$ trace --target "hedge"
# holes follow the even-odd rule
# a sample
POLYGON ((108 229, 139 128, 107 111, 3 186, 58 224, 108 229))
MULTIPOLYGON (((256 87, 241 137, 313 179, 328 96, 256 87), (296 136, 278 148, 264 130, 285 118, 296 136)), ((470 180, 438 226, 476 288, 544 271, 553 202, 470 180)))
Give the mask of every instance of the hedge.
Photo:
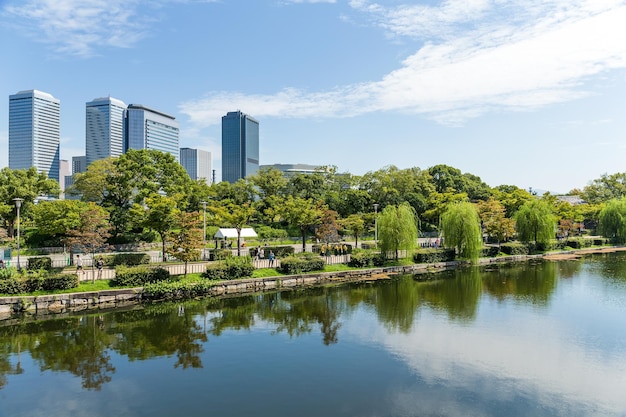
POLYGON ((49 257, 32 257, 28 258, 28 262, 27 267, 28 270, 38 270, 42 269, 48 271, 52 269, 52 259, 49 257))
POLYGON ((434 263, 454 261, 455 257, 455 250, 452 248, 423 248, 425 249, 420 249, 413 254, 413 261, 416 263, 434 263))
POLYGON ((208 265, 206 270, 202 274, 203 277, 211 280, 222 280, 237 279, 251 277, 254 271, 254 266, 251 257, 247 256, 241 257, 230 257, 222 261, 219 261, 208 265))
POLYGON ((320 271, 324 269, 326 263, 325 263, 324 259, 312 253, 303 253, 296 256, 292 256, 282 259, 279 267, 277 268, 279 272, 290 275, 313 271, 320 271))
POLYGON ((78 287, 79 283, 78 275, 72 274, 30 274, 24 277, 14 277, 0 280, 0 293, 13 295, 16 294, 30 293, 42 290, 49 291, 53 291, 64 290, 78 287))
POLYGON ((151 259, 149 255, 145 253, 118 253, 120 254, 106 255, 100 256, 103 260, 105 266, 109 267, 113 267, 121 265, 130 266, 135 266, 149 264, 151 259))
POLYGON ((481 257, 490 258, 495 257, 499 254, 500 250, 500 247, 496 246, 484 246, 482 249, 481 257))
POLYGON ((164 282, 150 283, 144 286, 143 298, 148 299, 181 298, 189 298, 205 296, 209 294, 214 284, 213 282, 206 280, 208 281, 192 282, 185 281, 169 282, 164 282))
POLYGON ((126 267, 128 266, 117 266, 116 271, 115 278, 109 283, 113 286, 133 286, 138 287, 150 283, 168 280, 170 277, 169 271, 163 268, 151 268, 144 266, 126 267))
POLYGON ((529 254, 529 247, 524 244, 516 242, 512 242, 510 243, 505 243, 501 245, 500 250, 504 253, 508 255, 525 255, 529 254))
POLYGON ((361 267, 370 267, 374 265, 374 258, 378 255, 374 252, 361 249, 353 249, 348 266, 360 268, 361 267))

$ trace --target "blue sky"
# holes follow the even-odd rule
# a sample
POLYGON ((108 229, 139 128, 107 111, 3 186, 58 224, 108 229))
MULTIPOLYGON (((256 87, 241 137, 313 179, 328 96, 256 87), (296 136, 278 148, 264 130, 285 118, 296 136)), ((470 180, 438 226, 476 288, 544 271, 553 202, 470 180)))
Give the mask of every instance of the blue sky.
POLYGON ((292 163, 336 165, 340 171, 359 175, 391 165, 404 168, 446 164, 479 176, 490 186, 509 184, 562 193, 583 186, 605 173, 626 172, 626 0, 376 0, 0 0, 0 150, 0 166, 7 166, 8 142, 8 96, 21 90, 40 89, 61 100, 61 158, 85 154, 85 103, 108 94, 129 104, 142 104, 174 115, 181 124, 181 147, 195 147, 211 151, 219 179, 221 175, 221 115, 238 109, 260 120, 261 164, 292 163))

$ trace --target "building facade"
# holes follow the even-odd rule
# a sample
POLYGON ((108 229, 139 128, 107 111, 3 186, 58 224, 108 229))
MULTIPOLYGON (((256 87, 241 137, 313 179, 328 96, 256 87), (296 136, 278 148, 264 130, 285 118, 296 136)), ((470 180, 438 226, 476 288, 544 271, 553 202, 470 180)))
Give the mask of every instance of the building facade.
POLYGON ((131 149, 153 149, 172 154, 177 162, 179 159, 179 125, 174 117, 165 113, 151 109, 142 105, 130 104, 125 111, 124 124, 125 135, 124 136, 124 153, 131 149))
POLYGON ((324 166, 319 165, 299 164, 275 164, 271 165, 264 165, 260 166, 260 169, 268 169, 272 168, 281 171, 285 176, 289 177, 293 176, 297 174, 312 174, 324 169, 324 166))
POLYGON ((259 122, 253 118, 239 111, 235 112, 228 112, 222 119, 222 180, 233 183, 257 172, 259 168, 259 122))
POLYGON ((40 172, 46 173, 49 178, 59 181, 60 153, 60 101, 50 94, 36 90, 25 90, 9 96, 9 168, 14 169, 28 169, 33 166, 40 172))
POLYGON ((187 172, 192 180, 204 180, 209 186, 211 183, 211 153, 207 151, 190 148, 180 148, 180 162, 187 172))
POLYGON ((82 173, 86 171, 87 167, 86 160, 86 156, 76 156, 72 157, 72 174, 82 173))
POLYGON ((86 140, 85 144, 86 154, 86 162, 87 166, 96 160, 103 159, 107 157, 116 157, 121 155, 124 150, 124 113, 126 109, 126 104, 120 100, 110 97, 98 98, 86 103, 86 140))

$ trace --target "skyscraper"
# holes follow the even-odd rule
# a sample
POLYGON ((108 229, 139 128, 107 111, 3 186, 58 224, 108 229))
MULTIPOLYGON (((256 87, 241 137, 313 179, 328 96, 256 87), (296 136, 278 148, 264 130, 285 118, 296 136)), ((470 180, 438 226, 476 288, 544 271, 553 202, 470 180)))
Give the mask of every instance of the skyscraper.
POLYGON ((124 153, 131 149, 153 149, 172 154, 177 162, 179 159, 179 125, 174 117, 165 113, 151 109, 142 105, 130 104, 125 113, 125 136, 124 153))
POLYGON ((180 162, 187 172, 192 180, 204 179, 207 184, 211 185, 211 153, 207 151, 189 148, 180 148, 180 162))
POLYGON ((25 90, 9 96, 9 168, 14 169, 27 169, 34 166, 39 172, 46 173, 49 178, 59 181, 60 147, 60 101, 47 93, 36 90, 25 90))
POLYGON ((86 162, 87 166, 96 160, 103 159, 110 156, 116 157, 121 155, 124 150, 124 112, 126 108, 126 104, 120 100, 110 97, 93 99, 93 101, 86 103, 86 162))
POLYGON ((234 112, 228 112, 222 119, 222 180, 233 183, 240 179, 257 172, 259 168, 259 122, 253 118, 239 111, 234 112))

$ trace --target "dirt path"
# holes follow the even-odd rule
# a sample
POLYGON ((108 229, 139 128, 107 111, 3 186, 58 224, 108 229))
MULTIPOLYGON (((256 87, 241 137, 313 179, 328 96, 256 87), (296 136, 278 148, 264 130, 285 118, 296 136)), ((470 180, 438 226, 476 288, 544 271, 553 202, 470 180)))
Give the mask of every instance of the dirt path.
POLYGON ((551 260, 565 260, 578 259, 585 255, 590 254, 609 253, 621 251, 626 251, 626 247, 610 247, 608 248, 595 248, 583 249, 577 250, 571 253, 561 253, 550 255, 551 254, 544 256, 544 259, 551 260))

